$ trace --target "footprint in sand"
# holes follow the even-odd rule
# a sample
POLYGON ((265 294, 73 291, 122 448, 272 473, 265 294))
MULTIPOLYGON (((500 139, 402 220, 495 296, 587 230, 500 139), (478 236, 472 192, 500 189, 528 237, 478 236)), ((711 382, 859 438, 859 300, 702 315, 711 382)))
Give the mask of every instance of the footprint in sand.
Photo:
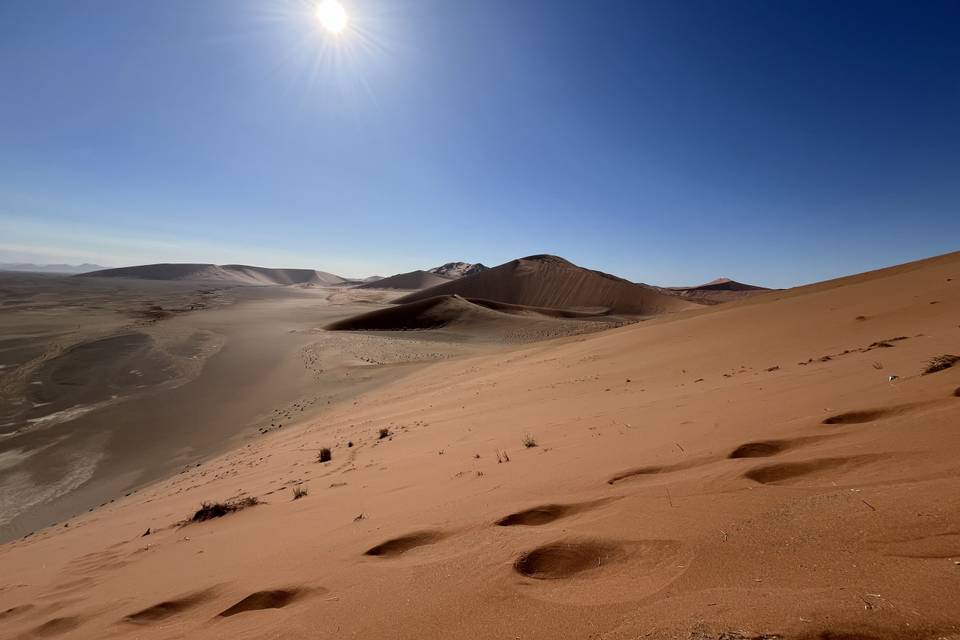
POLYGON ((77 616, 66 616, 51 619, 32 629, 23 636, 25 638, 43 638, 52 637, 63 634, 80 626, 84 620, 77 616))
POLYGON ((670 465, 658 466, 648 466, 635 468, 624 471, 614 475, 607 480, 608 484, 612 485, 625 480, 638 477, 658 475, 692 468, 704 465, 715 461, 714 459, 708 458, 698 458, 670 465))
POLYGON ((212 599, 215 594, 215 588, 195 592, 173 599, 161 602, 126 616, 123 621, 141 624, 147 624, 161 621, 188 610, 212 599))
POLYGON ((414 548, 434 544, 446 536, 443 533, 438 531, 426 530, 413 533, 391 539, 377 545, 366 551, 364 555, 380 557, 394 557, 399 556, 414 548))
POLYGON ((515 560, 513 567, 516 572, 527 577, 542 580, 566 579, 582 573, 603 569, 604 564, 617 562, 626 555, 624 549, 617 543, 598 540, 583 540, 579 541, 562 541, 550 543, 524 553, 515 560))
POLYGON ((741 445, 734 450, 728 455, 728 459, 752 458, 763 457, 771 457, 821 439, 817 437, 804 437, 806 438, 784 439, 780 439, 750 442, 741 445))
POLYGON ((682 547, 677 541, 665 540, 616 541, 596 538, 578 538, 561 540, 546 544, 521 554, 513 563, 513 570, 522 576, 538 580, 561 580, 587 578, 618 571, 634 582, 640 577, 654 573, 676 561, 682 547))
POLYGON ((888 407, 872 408, 847 412, 828 417, 822 421, 822 424, 829 425, 837 425, 860 424, 872 422, 887 417, 903 414, 908 412, 918 407, 918 404, 904 404, 888 407))
POLYGON ((319 591, 325 593, 327 589, 308 589, 297 587, 259 591, 247 596, 219 614, 218 617, 228 617, 245 612, 259 610, 283 608, 312 591, 315 592, 319 591))
POLYGON ((808 461, 779 463, 753 468, 744 473, 743 477, 762 484, 783 485, 788 485, 804 479, 813 479, 836 475, 881 459, 882 455, 872 454, 865 454, 856 456, 844 457, 822 458, 808 461))
POLYGON ((25 604, 12 607, 0 613, 0 621, 9 618, 25 613, 30 610, 34 608, 34 604, 25 604))
POLYGON ((546 504, 510 514, 496 521, 496 526, 515 526, 519 525, 532 526, 541 526, 566 517, 580 513, 609 502, 609 500, 599 500, 595 501, 572 504, 546 504))

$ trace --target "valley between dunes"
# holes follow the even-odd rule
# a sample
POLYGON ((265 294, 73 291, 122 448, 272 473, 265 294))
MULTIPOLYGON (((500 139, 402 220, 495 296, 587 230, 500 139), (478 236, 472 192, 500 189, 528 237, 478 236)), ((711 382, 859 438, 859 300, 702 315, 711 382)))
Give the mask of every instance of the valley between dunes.
POLYGON ((803 639, 960 638, 960 366, 921 376, 931 357, 960 353, 960 253, 884 270, 658 317, 607 331, 519 345, 428 365, 92 512, 0 547, 0 638, 392 638, 803 639), (211 520, 187 523, 202 503, 249 498, 261 503, 211 520), (331 462, 316 462, 323 447, 331 448, 331 462), (297 485, 308 495, 292 500, 297 485))

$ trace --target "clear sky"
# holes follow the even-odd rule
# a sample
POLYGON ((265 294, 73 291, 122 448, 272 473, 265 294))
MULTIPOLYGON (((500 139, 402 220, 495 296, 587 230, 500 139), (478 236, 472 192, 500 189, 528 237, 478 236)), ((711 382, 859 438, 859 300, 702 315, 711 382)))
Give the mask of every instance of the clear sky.
POLYGON ((321 28, 307 0, 3 0, 0 4, 0 261, 95 262, 111 266, 162 261, 240 263, 318 268, 349 276, 382 275, 458 260, 496 264, 531 253, 554 253, 586 266, 653 284, 692 284, 723 276, 774 286, 788 286, 960 249, 960 2, 756 0, 341 0, 351 18, 347 30, 335 36, 321 28))

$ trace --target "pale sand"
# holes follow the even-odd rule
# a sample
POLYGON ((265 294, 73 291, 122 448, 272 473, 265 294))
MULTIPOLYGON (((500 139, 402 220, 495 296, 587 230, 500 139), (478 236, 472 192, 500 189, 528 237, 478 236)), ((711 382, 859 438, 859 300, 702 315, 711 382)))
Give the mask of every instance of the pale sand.
POLYGON ((935 355, 960 352, 960 253, 901 267, 650 320, 619 329, 438 362, 94 512, 0 548, 0 627, 5 637, 268 638, 749 638, 879 638, 960 638, 960 397, 960 367, 920 376, 924 363, 935 355), (210 521, 179 526, 205 501, 256 495, 266 503, 210 521), (314 462, 320 447, 332 447, 332 462, 314 462), (310 490, 300 501, 290 499, 298 482, 310 490), (525 433, 539 446, 523 448, 525 433))

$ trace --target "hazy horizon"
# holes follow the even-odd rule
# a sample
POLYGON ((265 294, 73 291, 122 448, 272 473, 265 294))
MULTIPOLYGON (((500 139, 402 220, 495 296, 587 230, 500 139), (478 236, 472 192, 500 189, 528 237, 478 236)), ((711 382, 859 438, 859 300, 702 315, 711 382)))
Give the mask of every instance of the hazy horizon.
POLYGON ((949 2, 901 3, 624 2, 565 4, 497 1, 464 5, 434 0, 343 0, 350 23, 339 35, 321 29, 309 3, 292 0, 98 2, 95 9, 78 3, 13 0, 0 5, 0 262, 95 263, 109 267, 161 262, 202 262, 314 268, 354 277, 399 273, 457 260, 496 265, 524 255, 548 253, 635 281, 661 285, 694 284, 722 276, 779 288, 860 272, 955 250, 960 231, 960 84, 960 54, 954 40, 960 5, 949 2))

